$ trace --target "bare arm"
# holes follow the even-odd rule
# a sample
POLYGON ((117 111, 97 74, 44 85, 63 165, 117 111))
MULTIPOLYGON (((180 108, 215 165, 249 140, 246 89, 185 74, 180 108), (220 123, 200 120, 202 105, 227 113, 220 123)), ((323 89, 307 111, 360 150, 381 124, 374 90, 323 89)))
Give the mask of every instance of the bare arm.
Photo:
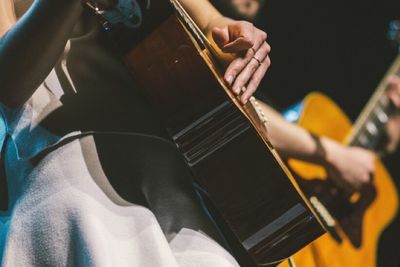
POLYGON ((373 153, 362 148, 356 147, 347 147, 340 144, 331 139, 321 136, 319 137, 311 135, 307 130, 295 124, 288 122, 276 111, 267 105, 261 103, 263 110, 269 121, 268 125, 269 135, 271 141, 281 155, 290 158, 294 158, 310 162, 319 164, 325 167, 331 179, 344 188, 350 191, 359 189, 365 184, 369 183, 374 170, 374 161, 375 157, 373 153))
POLYGON ((82 11, 80 0, 35 0, 32 6, 24 16, 6 33, 0 38, 0 101, 9 106, 13 107, 22 105, 29 98, 51 70, 63 50, 69 35, 75 23, 82 11))
POLYGON ((0 2, 0 37, 15 23, 16 19, 15 13, 14 10, 14 5, 13 0, 3 0, 1 1, 0 2))
POLYGON ((324 154, 319 151, 316 141, 308 131, 297 125, 289 122, 284 119, 281 114, 269 106, 261 102, 260 104, 269 121, 268 126, 269 136, 273 144, 280 153, 282 155, 286 157, 290 157, 316 163, 322 163, 324 154))
POLYGON ((207 34, 207 33, 211 32, 212 28, 217 26, 222 27, 226 25, 230 20, 230 19, 221 15, 219 11, 207 0, 180 0, 180 2, 185 9, 191 16, 202 31, 207 34))

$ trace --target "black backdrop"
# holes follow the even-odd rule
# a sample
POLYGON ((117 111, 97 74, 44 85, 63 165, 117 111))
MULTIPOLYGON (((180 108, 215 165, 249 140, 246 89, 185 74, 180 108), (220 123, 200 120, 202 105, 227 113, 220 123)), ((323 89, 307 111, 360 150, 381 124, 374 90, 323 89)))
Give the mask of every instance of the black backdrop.
MULTIPOLYGON (((277 107, 283 109, 297 102, 310 92, 317 90, 323 92, 331 97, 349 114, 351 118, 355 119, 373 92, 382 77, 396 56, 397 50, 391 45, 386 36, 389 21, 393 19, 400 19, 400 0, 337 0, 333 1, 319 0, 268 0, 257 23, 259 27, 264 28, 268 34, 268 40, 272 47, 271 57, 272 65, 266 77, 260 90, 277 107)), ((383 235, 379 255, 379 266, 399 266, 400 260, 400 216, 383 235)), ((386 159, 387 165, 398 185, 400 185, 400 151, 386 159)))

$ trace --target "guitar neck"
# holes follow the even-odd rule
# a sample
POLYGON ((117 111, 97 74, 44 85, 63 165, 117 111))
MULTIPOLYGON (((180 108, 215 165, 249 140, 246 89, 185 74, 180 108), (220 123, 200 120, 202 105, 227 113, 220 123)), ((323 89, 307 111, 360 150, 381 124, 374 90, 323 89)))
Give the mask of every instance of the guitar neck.
POLYGON ((385 75, 375 91, 375 92, 354 124, 353 129, 351 133, 346 140, 346 144, 358 146, 373 150, 376 150, 380 147, 382 139, 385 134, 385 126, 391 114, 394 110, 393 104, 391 102, 386 93, 388 86, 387 78, 392 75, 400 76, 400 55, 399 55, 385 75))

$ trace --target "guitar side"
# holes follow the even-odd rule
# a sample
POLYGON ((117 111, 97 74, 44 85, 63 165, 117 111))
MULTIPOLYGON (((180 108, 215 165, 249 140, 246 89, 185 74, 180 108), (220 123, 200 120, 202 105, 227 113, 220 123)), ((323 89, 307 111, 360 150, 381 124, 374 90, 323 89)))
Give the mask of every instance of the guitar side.
MULTIPOLYGON (((298 266, 317 267, 359 267, 372 267, 376 266, 377 260, 377 252, 380 235, 396 215, 398 208, 398 195, 394 184, 390 175, 380 160, 376 160, 376 172, 374 180, 375 195, 362 214, 361 219, 361 231, 360 235, 361 245, 355 246, 340 226, 336 226, 335 228, 341 239, 340 243, 327 233, 294 255, 295 262, 298 266)), ((333 139, 339 142, 344 143, 352 128, 351 122, 344 112, 329 98, 319 93, 312 93, 305 98, 298 124, 316 135, 322 135, 333 139)), ((319 166, 296 160, 290 159, 289 165, 293 171, 299 177, 299 183, 302 184, 315 180, 326 181, 327 178, 325 170, 319 166)), ((285 262, 279 266, 287 266, 285 262)))
MULTIPOLYGON (((170 15, 161 22, 151 24, 146 36, 138 42, 132 44, 131 49, 124 58, 124 62, 142 89, 144 95, 167 130, 172 140, 180 151, 209 206, 217 215, 223 233, 243 266, 255 266, 279 262, 300 249, 324 233, 320 221, 299 189, 297 184, 263 134, 263 129, 256 127, 256 112, 248 105, 243 107, 224 83, 218 67, 214 62, 202 39, 197 36, 187 22, 188 18, 179 13, 170 15)), ((160 9, 161 13, 167 11, 160 9)))

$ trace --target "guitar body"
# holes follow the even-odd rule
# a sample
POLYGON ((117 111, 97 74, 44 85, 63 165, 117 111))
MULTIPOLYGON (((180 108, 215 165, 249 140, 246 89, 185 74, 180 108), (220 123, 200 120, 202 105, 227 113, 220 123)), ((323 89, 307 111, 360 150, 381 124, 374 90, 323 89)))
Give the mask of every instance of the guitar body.
POLYGON ((323 227, 293 178, 267 139, 261 122, 251 104, 243 107, 237 99, 225 85, 218 66, 198 36, 193 35, 185 22, 181 13, 177 14, 169 1, 151 1, 152 9, 143 15, 143 26, 134 33, 128 29, 118 29, 114 32, 115 40, 124 48, 121 54, 127 67, 141 87, 144 95, 163 123, 172 140, 181 152, 196 181, 200 192, 218 216, 222 229, 230 244, 235 255, 239 255, 242 266, 254 266, 262 264, 278 262, 288 257, 324 233, 323 227))
MULTIPOLYGON (((329 203, 329 189, 324 190, 324 184, 329 188, 325 170, 319 166, 291 159, 289 165, 295 175, 299 177, 298 182, 308 197, 318 196, 327 209, 335 218, 337 222, 335 229, 340 238, 335 238, 330 234, 326 234, 315 241, 294 255, 295 262, 298 266, 317 267, 376 267, 379 238, 381 234, 395 216, 398 210, 398 195, 391 177, 380 160, 376 161, 376 173, 374 178, 373 187, 365 192, 361 192, 359 199, 349 206, 346 212, 335 213, 335 208, 340 209, 340 203, 329 203)), ((301 114, 298 120, 298 124, 316 135, 326 136, 343 143, 352 129, 352 123, 340 108, 330 99, 320 93, 312 93, 306 97, 302 104, 301 114)))

